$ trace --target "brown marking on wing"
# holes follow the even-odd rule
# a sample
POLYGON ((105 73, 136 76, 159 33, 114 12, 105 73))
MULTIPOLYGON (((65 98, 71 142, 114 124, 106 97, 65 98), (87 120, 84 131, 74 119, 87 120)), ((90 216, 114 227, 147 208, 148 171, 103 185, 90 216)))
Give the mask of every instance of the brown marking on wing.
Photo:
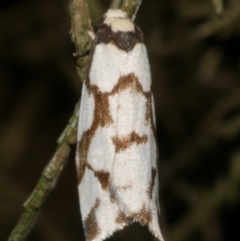
POLYGON ((117 202, 116 195, 116 191, 111 185, 109 189, 110 199, 112 203, 116 203, 117 202))
POLYGON ((146 102, 146 114, 145 119, 147 124, 150 124, 153 134, 155 141, 157 140, 156 135, 156 127, 153 120, 154 120, 152 104, 152 93, 150 92, 144 92, 144 95, 147 101, 146 102))
POLYGON ((103 190, 107 190, 109 186, 109 176, 110 176, 109 172, 101 171, 95 171, 94 173, 95 175, 98 179, 101 185, 103 190))
POLYGON ((152 93, 150 92, 146 93, 145 96, 147 101, 146 104, 146 114, 145 119, 147 123, 150 123, 152 118, 152 113, 153 115, 152 111, 151 98, 152 93))
POLYGON ((149 196, 150 199, 152 199, 152 196, 153 188, 155 184, 155 179, 157 172, 156 168, 152 168, 151 175, 151 179, 149 183, 149 188, 148 186, 147 192, 149 196))
POLYGON ((144 91, 142 86, 137 77, 132 73, 130 75, 124 76, 120 78, 119 83, 121 80, 121 86, 116 85, 114 88, 114 89, 118 90, 119 86, 121 91, 128 88, 135 84, 134 89, 137 92, 143 94, 146 99, 146 113, 145 117, 146 123, 151 125, 152 128, 154 133, 156 132, 155 129, 155 125, 153 121, 153 117, 152 102, 152 92, 150 91, 144 91))
POLYGON ((152 100, 153 102, 152 97, 152 93, 151 93, 147 102, 149 101, 149 107, 147 105, 147 108, 149 108, 149 113, 150 112, 149 116, 150 124, 153 134, 155 141, 156 142, 157 142, 156 131, 156 127, 154 123, 154 116, 153 116, 154 114, 152 106, 152 100))
MULTIPOLYGON (((137 77, 132 73, 125 76, 121 76, 116 84, 110 92, 101 92, 98 86, 90 84, 89 74, 91 67, 91 60, 88 67, 88 74, 85 83, 88 93, 94 97, 95 106, 93 120, 91 127, 87 130, 83 132, 81 140, 79 141, 78 150, 79 154, 80 162, 78 169, 78 182, 80 183, 82 179, 86 169, 87 165, 87 156, 90 145, 93 138, 96 132, 99 127, 104 127, 113 123, 113 119, 110 112, 109 97, 119 93, 124 90, 130 88, 139 93, 143 94, 146 99, 146 106, 147 110, 145 120, 146 118, 146 124, 149 124, 149 118, 151 121, 151 125, 154 133, 155 128, 153 124, 151 104, 151 91, 144 91, 137 77)), ((144 144, 147 140, 147 135, 140 136, 133 132, 123 139, 116 137, 113 138, 113 142, 115 142, 116 150, 117 152, 125 149, 129 146, 134 143, 139 144, 144 144)), ((107 185, 103 186, 107 188, 107 185)))
POLYGON ((94 170, 90 164, 88 163, 86 163, 86 167, 91 170, 94 174, 96 178, 98 178, 99 181, 101 185, 103 190, 104 190, 108 189, 109 185, 109 181, 110 173, 106 171, 102 170, 97 170, 99 171, 94 170))
POLYGON ((135 144, 140 145, 145 143, 149 140, 148 139, 147 135, 140 136, 134 131, 128 135, 124 137, 119 138, 118 136, 112 137, 113 144, 115 145, 115 149, 117 153, 121 151, 123 151, 130 147, 131 145, 135 144))
POLYGON ((100 231, 96 218, 96 211, 99 205, 100 205, 100 201, 101 200, 97 199, 96 200, 94 207, 93 207, 88 215, 84 221, 84 228, 86 232, 86 240, 89 241, 94 240, 94 238, 98 235, 100 231))
POLYGON ((93 94, 95 103, 94 115, 92 124, 90 128, 84 132, 81 139, 79 143, 78 149, 80 160, 80 164, 78 172, 78 179, 79 183, 80 183, 84 174, 86 166, 87 160, 87 156, 90 144, 93 137, 99 126, 103 127, 112 123, 113 123, 113 120, 110 113, 108 98, 108 94, 106 93, 102 93, 100 92, 98 87, 96 86, 91 86, 90 89, 90 93, 93 94))
POLYGON ((120 209, 118 212, 118 215, 116 219, 116 223, 123 224, 127 224, 127 217, 124 212, 123 213, 120 209))
POLYGON ((113 95, 118 93, 128 88, 130 88, 138 82, 141 85, 139 82, 137 77, 132 73, 129 74, 124 76, 122 76, 120 77, 117 84, 115 85, 110 93, 110 95, 113 95))
POLYGON ((150 211, 145 208, 147 207, 143 206, 141 210, 139 212, 135 213, 129 215, 129 218, 134 219, 132 220, 137 221, 141 224, 144 225, 148 225, 152 220, 152 215, 150 211))

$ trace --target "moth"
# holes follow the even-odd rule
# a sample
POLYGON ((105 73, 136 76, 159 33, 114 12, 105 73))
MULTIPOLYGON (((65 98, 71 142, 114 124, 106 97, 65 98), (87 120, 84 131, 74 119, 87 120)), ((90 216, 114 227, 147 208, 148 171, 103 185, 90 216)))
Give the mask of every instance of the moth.
POLYGON ((158 184, 157 151, 155 131, 156 127, 153 96, 151 90, 151 75, 146 48, 144 44, 142 31, 127 17, 126 12, 119 10, 108 10, 103 17, 94 41, 94 46, 90 58, 87 73, 82 87, 81 104, 79 115, 78 134, 78 141, 76 159, 78 178, 78 187, 82 219, 87 241, 101 241, 112 235, 115 231, 120 230, 133 222, 137 222, 148 227, 151 232, 159 241, 163 241, 159 223, 158 184))

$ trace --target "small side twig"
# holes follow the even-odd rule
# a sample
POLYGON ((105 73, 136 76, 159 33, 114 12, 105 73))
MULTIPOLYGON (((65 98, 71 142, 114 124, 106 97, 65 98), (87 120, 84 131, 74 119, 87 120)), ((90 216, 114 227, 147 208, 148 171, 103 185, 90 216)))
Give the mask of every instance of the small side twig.
POLYGON ((121 7, 122 10, 126 12, 131 19, 133 21, 134 21, 139 8, 142 2, 142 0, 123 0, 121 7))
POLYGON ((222 18, 224 14, 223 5, 223 0, 212 0, 212 2, 215 12, 216 13, 218 17, 222 18))
POLYGON ((110 7, 108 8, 113 9, 118 9, 122 1, 123 0, 112 0, 110 4, 110 7))

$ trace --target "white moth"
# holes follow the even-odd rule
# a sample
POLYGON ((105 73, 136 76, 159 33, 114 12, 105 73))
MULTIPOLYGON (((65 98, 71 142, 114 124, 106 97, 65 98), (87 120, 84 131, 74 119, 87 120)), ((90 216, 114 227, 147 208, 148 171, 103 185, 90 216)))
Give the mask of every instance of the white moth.
POLYGON ((109 10, 104 16, 94 42, 94 47, 90 59, 86 78, 83 84, 78 129, 78 143, 76 159, 79 183, 78 188, 80 199, 80 206, 84 229, 87 241, 101 241, 112 235, 116 231, 122 229, 133 222, 138 222, 143 225, 147 225, 149 229, 158 240, 163 241, 159 225, 157 153, 155 130, 155 121, 154 104, 151 89, 151 74, 145 45, 143 43, 143 36, 141 30, 136 26, 132 22, 122 10, 109 10))

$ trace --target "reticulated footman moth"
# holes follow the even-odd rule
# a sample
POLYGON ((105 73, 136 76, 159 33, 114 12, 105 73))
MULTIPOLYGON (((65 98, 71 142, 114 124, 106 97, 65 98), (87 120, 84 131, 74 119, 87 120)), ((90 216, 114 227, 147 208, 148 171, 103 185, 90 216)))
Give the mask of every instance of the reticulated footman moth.
POLYGON ((155 118, 153 96, 151 90, 151 74, 145 45, 143 43, 143 36, 141 31, 127 16, 122 10, 110 10, 104 15, 94 41, 94 46, 92 51, 86 76, 82 89, 81 104, 79 115, 78 136, 78 143, 76 161, 78 176, 78 188, 80 200, 80 206, 84 229, 87 241, 101 241, 112 235, 116 231, 122 229, 133 222, 137 222, 148 227, 151 232, 158 240, 163 241, 159 223, 157 150, 155 132, 155 118))

